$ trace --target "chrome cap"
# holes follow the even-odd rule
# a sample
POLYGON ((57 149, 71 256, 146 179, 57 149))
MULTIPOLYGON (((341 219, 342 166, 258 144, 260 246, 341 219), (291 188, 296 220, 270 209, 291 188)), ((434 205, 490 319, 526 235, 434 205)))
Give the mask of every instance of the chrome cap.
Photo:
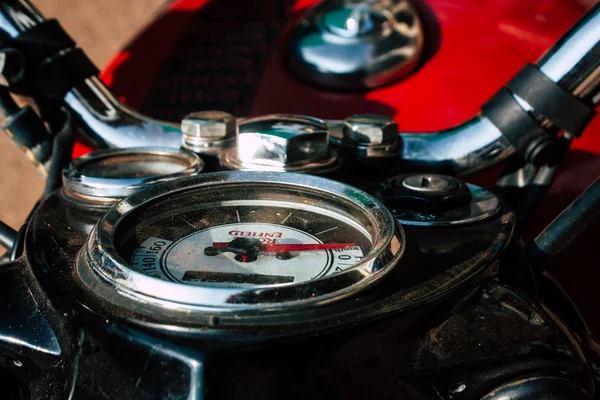
POLYGON ((99 204, 111 204, 143 188, 162 182, 184 176, 195 175, 203 169, 204 163, 197 155, 189 151, 164 148, 134 148, 132 149, 109 149, 96 151, 72 160, 70 164, 63 172, 64 192, 68 197, 99 204))
POLYGON ((317 172, 321 169, 334 167, 337 157, 329 148, 329 135, 328 128, 324 121, 316 118, 302 116, 274 114, 245 120, 240 126, 237 149, 226 156, 224 164, 233 169, 248 170, 290 171, 305 172, 317 172))
POLYGON ((421 22, 417 13, 407 0, 366 0, 362 1, 340 0, 326 0, 308 11, 292 36, 289 57, 290 65, 302 78, 325 87, 348 89, 363 89, 372 88, 387 84, 408 74, 417 66, 423 45, 423 31, 421 22))

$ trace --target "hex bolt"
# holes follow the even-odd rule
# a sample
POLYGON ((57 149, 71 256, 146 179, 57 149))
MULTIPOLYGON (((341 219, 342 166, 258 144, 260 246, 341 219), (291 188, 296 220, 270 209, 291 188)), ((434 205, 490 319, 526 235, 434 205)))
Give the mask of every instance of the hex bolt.
POLYGON ((226 112, 216 111, 202 111, 189 114, 182 120, 181 128, 182 132, 182 147, 194 151, 202 151, 209 147, 214 147, 216 143, 233 141, 237 136, 238 130, 236 118, 226 112))
POLYGON ((282 115, 269 115, 245 121, 240 126, 238 153, 238 159, 247 164, 263 165, 273 165, 286 166, 307 164, 326 160, 329 154, 328 149, 328 127, 323 121, 310 117, 282 115))
POLYGON ((343 134, 345 140, 354 143, 366 145, 378 145, 392 143, 398 140, 398 126, 396 122, 389 118, 378 115, 364 114, 366 115, 354 115, 348 118, 344 122, 343 134))

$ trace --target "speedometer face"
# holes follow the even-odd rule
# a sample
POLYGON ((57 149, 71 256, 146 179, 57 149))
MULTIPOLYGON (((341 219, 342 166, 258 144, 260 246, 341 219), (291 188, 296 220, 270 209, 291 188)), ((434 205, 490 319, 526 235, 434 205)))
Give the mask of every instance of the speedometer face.
MULTIPOLYGON (((201 175, 169 182, 139 192, 114 205, 93 230, 87 244, 85 257, 79 257, 81 276, 93 280, 96 276, 130 300, 140 298, 143 304, 157 303, 159 307, 196 307, 226 310, 230 307, 256 309, 282 307, 286 304, 312 304, 328 299, 345 297, 365 288, 389 271, 398 263, 405 248, 402 229, 384 206, 368 194, 350 186, 318 177, 287 173, 243 172, 236 171, 201 175)), ((91 290, 103 291, 102 285, 89 283, 91 290)))
POLYGON ((233 205, 226 201, 209 207, 202 207, 178 213, 165 213, 164 217, 151 223, 140 225, 123 238, 123 254, 137 271, 160 279, 193 285, 239 286, 268 285, 309 281, 346 270, 362 260, 372 247, 370 235, 366 230, 347 217, 309 205, 252 200, 238 201, 233 205))

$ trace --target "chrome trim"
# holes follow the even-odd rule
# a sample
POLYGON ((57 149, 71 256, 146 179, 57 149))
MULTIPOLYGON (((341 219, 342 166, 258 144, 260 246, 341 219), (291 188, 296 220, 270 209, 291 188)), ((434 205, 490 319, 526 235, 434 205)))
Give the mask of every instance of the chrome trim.
POLYGON ((562 87, 579 97, 589 98, 597 105, 600 98, 594 98, 600 89, 600 2, 591 9, 539 59, 537 63, 543 73, 562 87))
POLYGON ((202 171, 204 163, 196 154, 186 150, 176 150, 168 148, 129 148, 127 149, 104 149, 93 152, 72 160, 68 167, 63 171, 63 183, 67 197, 75 197, 79 200, 96 201, 113 203, 145 187, 177 178, 196 174, 202 171), (170 162, 178 170, 158 171, 152 168, 147 171, 141 170, 144 159, 152 163, 162 161, 161 168, 170 162), (141 167, 130 174, 128 170, 123 177, 123 167, 127 166, 127 161, 136 162, 134 168, 141 167), (109 162, 102 173, 103 167, 101 163, 111 159, 115 159, 115 162, 109 162), (86 171, 96 163, 93 173, 86 171), (110 176, 117 171, 120 176, 110 176), (117 161, 120 159, 129 159, 125 161, 117 161), (120 170, 116 171, 115 164, 120 170))
POLYGON ((406 170, 432 171, 450 173, 464 176, 485 169, 505 160, 515 153, 515 149, 487 117, 478 116, 463 124, 438 133, 418 134, 401 134, 402 146, 400 161, 406 170))
POLYGON ((86 138, 100 148, 118 148, 155 146, 177 148, 181 146, 182 135, 179 125, 149 118, 122 104, 97 77, 91 77, 82 84, 68 92, 64 100, 78 118, 79 123, 86 138))

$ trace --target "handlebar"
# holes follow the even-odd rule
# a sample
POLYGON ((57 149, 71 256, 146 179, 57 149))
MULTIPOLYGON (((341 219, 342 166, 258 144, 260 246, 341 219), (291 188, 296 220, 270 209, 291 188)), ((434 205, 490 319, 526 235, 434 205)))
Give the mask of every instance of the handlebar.
MULTIPOLYGON (((400 159, 405 169, 421 169, 445 171, 458 175, 467 175, 502 162, 514 154, 516 150, 495 125, 485 115, 477 115, 469 121, 446 130, 429 134, 399 133, 402 145, 400 159)), ((97 77, 92 76, 68 92, 64 99, 67 105, 74 113, 84 136, 98 147, 118 148, 148 146, 163 146, 177 148, 181 147, 181 133, 178 125, 149 118, 122 104, 97 77)), ((596 4, 538 60, 537 65, 546 76, 565 90, 595 106, 600 103, 600 4, 596 4)), ((44 20, 40 12, 27 0, 8 0, 0 3, 0 31, 13 38, 44 20)), ((516 99, 526 111, 531 107, 521 99, 516 99)))
MULTIPOLYGON (((487 117, 479 115, 469 121, 458 126, 441 132, 424 135, 418 134, 400 133, 403 144, 402 159, 409 169, 420 168, 447 170, 449 166, 457 175, 466 175, 496 164, 510 157, 516 150, 487 117)), ((594 106, 600 105, 600 4, 596 4, 537 61, 537 65, 545 75, 564 89, 594 106)), ((527 106, 519 99, 522 105, 527 106)))

